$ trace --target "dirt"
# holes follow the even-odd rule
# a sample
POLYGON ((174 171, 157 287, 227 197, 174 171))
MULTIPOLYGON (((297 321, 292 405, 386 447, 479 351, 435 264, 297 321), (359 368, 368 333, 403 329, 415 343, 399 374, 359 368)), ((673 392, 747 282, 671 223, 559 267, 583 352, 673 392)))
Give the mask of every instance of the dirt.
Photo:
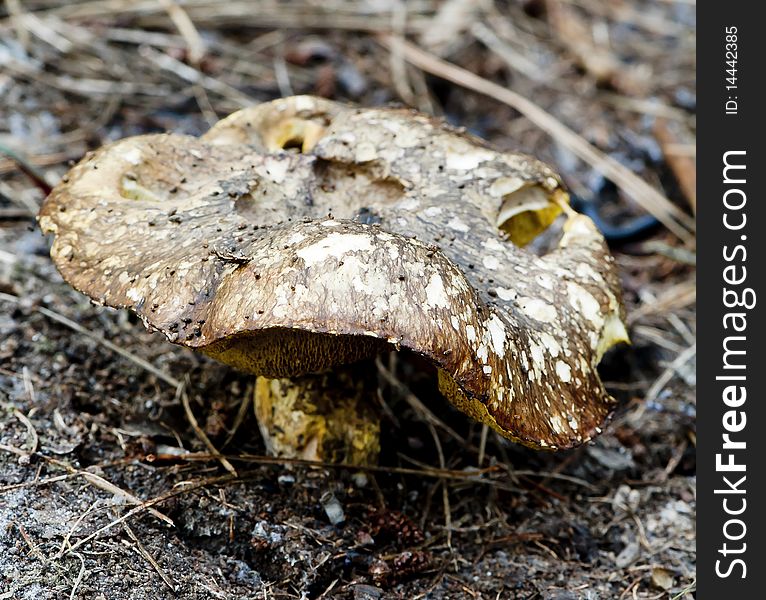
MULTIPOLYGON (((38 232, 33 216, 46 187, 0 154, 0 598, 336 598, 340 599, 425 598, 548 599, 693 598, 695 593, 695 462, 694 275, 688 248, 659 226, 611 246, 619 265, 633 344, 608 354, 600 370, 620 408, 598 440, 574 451, 539 454, 489 434, 480 466, 481 429, 437 394, 432 372, 410 356, 384 357, 383 364, 456 434, 436 428, 445 461, 443 470, 432 431, 397 388, 380 378, 382 445, 379 469, 364 473, 331 465, 311 466, 267 459, 251 407, 253 378, 170 344, 126 312, 96 307, 63 282, 48 258, 49 242, 38 232), (230 474, 199 440, 172 386, 104 341, 186 384, 192 412, 215 446, 228 457, 238 474, 230 474)), ((219 17, 212 3, 189 3, 188 12, 208 50, 197 66, 210 80, 196 86, 162 68, 164 57, 192 65, 185 40, 162 9, 130 13, 128 3, 90 3, 92 15, 73 15, 75 4, 31 0, 22 4, 38 18, 0 21, 0 145, 24 156, 52 184, 87 150, 126 135, 165 130, 199 134, 207 128, 206 117, 223 116, 245 102, 270 99, 291 90, 373 105, 405 101, 473 130, 501 148, 523 149, 553 163, 576 194, 600 199, 602 214, 616 221, 643 213, 629 198, 507 106, 412 69, 407 71, 411 97, 392 79, 389 54, 375 40, 375 29, 391 24, 391 13, 376 14, 367 4, 347 3, 334 15, 347 29, 285 27, 280 18, 243 10, 241 21, 219 17), (41 40, 38 21, 59 36, 41 40), (96 81, 123 82, 106 89, 96 81)), ((485 7, 476 19, 512 36, 506 46, 540 70, 521 74, 471 35, 471 17, 439 48, 446 59, 522 93, 657 187, 685 211, 692 204, 655 133, 661 117, 694 136, 694 6, 661 1, 607 3, 584 1, 576 4, 531 2, 485 7), (588 26, 590 44, 605 43, 620 68, 605 75, 556 30, 555 9, 563 7, 588 26)), ((428 46, 417 27, 433 29, 439 6, 428 2, 409 6, 410 40, 428 46)), ((293 1, 282 5, 282 21, 307 14, 322 23, 316 4, 293 1)), ((673 151, 689 152, 687 140, 678 138, 673 151)))

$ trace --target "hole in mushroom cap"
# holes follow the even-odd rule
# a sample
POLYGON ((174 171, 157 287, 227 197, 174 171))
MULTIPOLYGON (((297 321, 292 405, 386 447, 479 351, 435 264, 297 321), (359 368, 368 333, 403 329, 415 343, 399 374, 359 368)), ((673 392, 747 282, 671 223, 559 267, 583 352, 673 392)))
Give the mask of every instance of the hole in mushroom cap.
POLYGON ((404 185, 396 178, 384 172, 375 161, 358 164, 351 164, 340 161, 317 159, 314 164, 314 170, 317 180, 313 193, 314 204, 318 207, 327 206, 337 218, 345 218, 367 223, 381 223, 380 210, 371 210, 371 206, 381 208, 402 200, 406 192, 404 185))
POLYGON ((296 117, 283 120, 266 130, 263 135, 263 140, 268 150, 273 151, 295 149, 304 153, 310 152, 326 129, 315 121, 296 117))
POLYGON ((264 207, 258 205, 257 201, 253 194, 249 193, 245 193, 234 200, 234 209, 235 213, 243 217, 249 222, 258 224, 263 218, 264 207))
POLYGON ((497 217, 497 227, 507 233, 514 244, 521 247, 526 246, 536 238, 551 225, 562 212, 561 206, 552 200, 550 193, 540 186, 527 184, 503 196, 501 205, 497 217))

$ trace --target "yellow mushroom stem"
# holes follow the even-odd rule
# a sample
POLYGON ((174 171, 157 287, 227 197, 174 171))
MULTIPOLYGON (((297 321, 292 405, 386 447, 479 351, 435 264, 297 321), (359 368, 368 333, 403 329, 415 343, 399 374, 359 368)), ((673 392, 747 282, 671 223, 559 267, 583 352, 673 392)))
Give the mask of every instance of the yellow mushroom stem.
POLYGON ((344 367, 339 367, 330 372, 291 378, 271 379, 260 375, 256 380, 254 395, 255 414, 268 452, 274 456, 359 465, 375 465, 380 449, 380 427, 377 413, 371 403, 377 382, 373 364, 364 362, 344 367))

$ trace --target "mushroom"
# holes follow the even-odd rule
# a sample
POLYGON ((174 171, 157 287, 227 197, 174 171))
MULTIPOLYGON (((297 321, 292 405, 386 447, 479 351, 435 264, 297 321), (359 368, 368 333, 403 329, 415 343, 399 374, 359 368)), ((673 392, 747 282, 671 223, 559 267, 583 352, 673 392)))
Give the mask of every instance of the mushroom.
POLYGON ((365 370, 352 365, 388 350, 405 350, 424 357, 437 368, 439 389, 460 410, 511 440, 539 449, 564 449, 579 445, 599 433, 614 405, 595 369, 608 347, 628 339, 614 261, 591 219, 572 211, 558 176, 542 162, 520 153, 496 151, 475 137, 410 109, 356 108, 314 97, 296 96, 244 109, 221 121, 200 138, 168 133, 127 138, 88 154, 49 195, 38 217, 43 232, 55 234, 51 255, 65 280, 99 304, 134 310, 148 328, 162 332, 169 340, 261 377, 256 388, 256 410, 270 450, 279 453, 367 462, 377 455, 377 424, 370 425, 363 398, 372 394, 365 370), (563 213, 563 231, 554 247, 541 255, 524 247, 563 213), (339 456, 322 450, 333 445, 341 449, 339 456), (283 432, 299 421, 292 435, 283 432))

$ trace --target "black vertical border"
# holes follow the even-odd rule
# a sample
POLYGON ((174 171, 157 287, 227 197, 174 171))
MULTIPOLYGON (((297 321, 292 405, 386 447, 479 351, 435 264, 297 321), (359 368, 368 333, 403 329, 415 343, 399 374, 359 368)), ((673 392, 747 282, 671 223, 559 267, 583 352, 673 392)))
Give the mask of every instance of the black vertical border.
MULTIPOLYGON (((766 258, 763 204, 766 200, 766 130, 763 114, 766 109, 761 83, 766 75, 766 31, 758 14, 761 3, 744 0, 721 2, 700 0, 698 4, 697 96, 698 100, 697 155, 698 177, 698 421, 697 430, 698 478, 697 549, 698 599, 765 599, 763 578, 766 574, 766 543, 763 514, 766 498, 759 480, 766 475, 765 399, 760 378, 766 369, 764 362, 766 338, 761 309, 766 303, 762 282, 766 271, 766 258), (756 307, 747 311, 747 382, 747 400, 741 409, 746 412, 747 428, 731 437, 746 441, 748 448, 736 452, 736 461, 747 464, 745 473, 716 473, 716 453, 727 454, 722 448, 724 429, 722 419, 728 408, 722 401, 723 388, 728 384, 715 379, 722 371, 724 328, 723 281, 723 247, 739 244, 743 234, 747 236, 747 261, 747 282, 742 287, 752 287, 758 296, 756 307), (723 156, 727 150, 746 150, 746 184, 739 186, 747 193, 747 226, 740 232, 727 231, 723 224, 724 205, 723 156), (738 542, 726 541, 723 531, 725 521, 733 517, 724 513, 723 500, 728 495, 716 493, 716 489, 726 488, 723 476, 735 481, 743 475, 747 477, 745 482, 747 509, 740 517, 747 524, 747 534, 738 542), (733 93, 726 89, 726 26, 737 26, 738 35, 737 91, 733 93), (719 569, 725 571, 732 559, 738 556, 746 562, 747 573, 743 580, 741 568, 735 568, 727 579, 716 575, 716 561, 720 560, 719 569), (738 115, 727 115, 725 103, 729 95, 737 95, 738 115), (731 549, 747 543, 744 554, 724 556, 721 551, 725 542, 731 549)), ((741 496, 729 495, 731 507, 739 506, 741 496)))

